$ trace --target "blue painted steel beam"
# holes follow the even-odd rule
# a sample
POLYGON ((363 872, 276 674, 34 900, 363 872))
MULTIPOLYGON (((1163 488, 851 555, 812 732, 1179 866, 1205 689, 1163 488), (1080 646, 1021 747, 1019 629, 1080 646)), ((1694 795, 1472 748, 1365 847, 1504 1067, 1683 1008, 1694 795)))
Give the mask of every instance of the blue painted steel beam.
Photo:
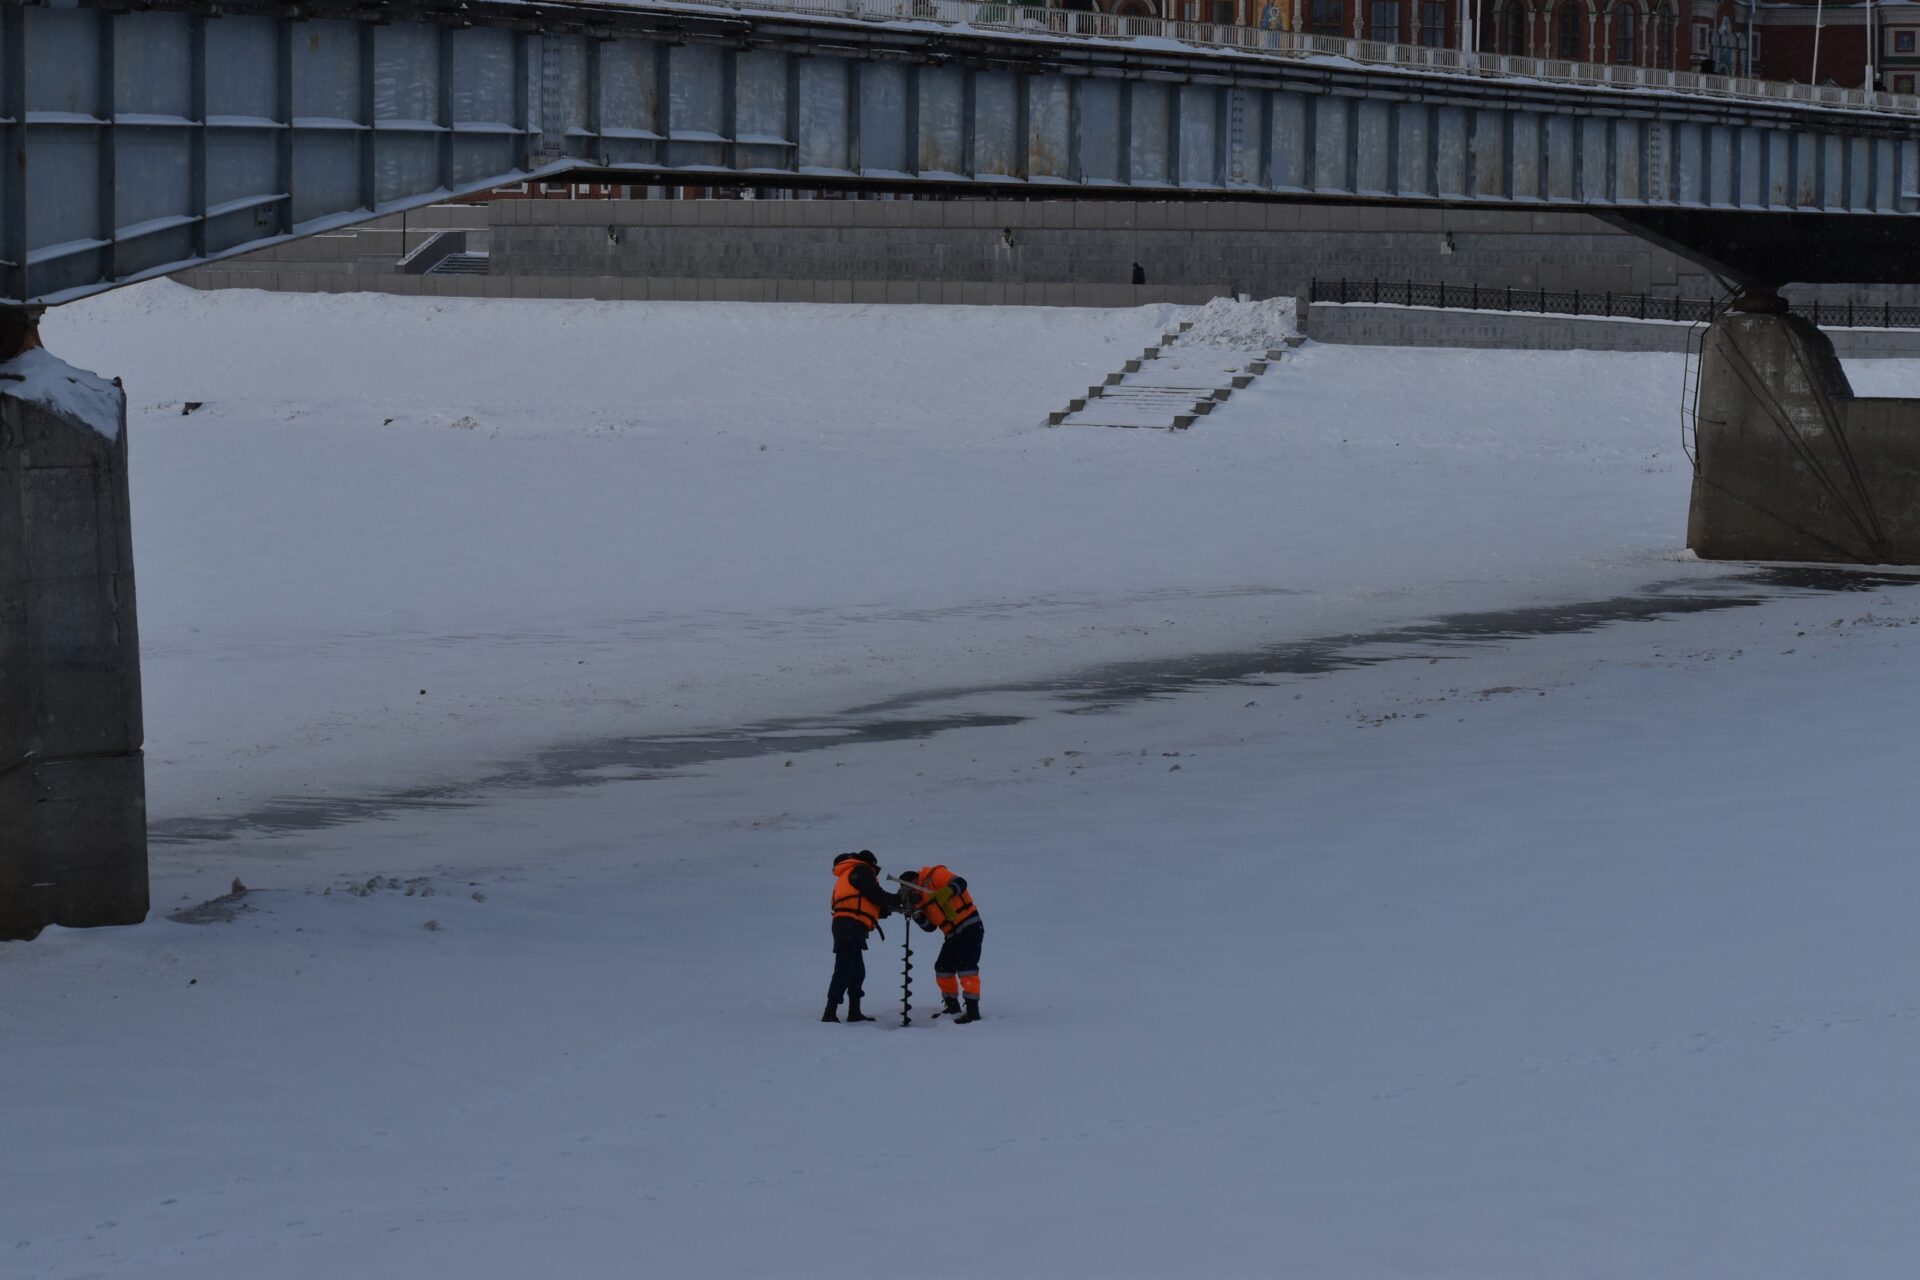
POLYGON ((624 180, 1014 191, 1049 197, 1320 199, 1584 210, 1686 230, 1810 216, 1903 224, 1920 214, 1920 117, 1830 106, 1437 74, 1161 43, 1058 39, 926 24, 854 22, 804 14, 616 4, 429 0, 212 3, 0 0, 0 120, 10 161, 0 173, 0 307, 38 306, 491 186, 585 170, 624 180))

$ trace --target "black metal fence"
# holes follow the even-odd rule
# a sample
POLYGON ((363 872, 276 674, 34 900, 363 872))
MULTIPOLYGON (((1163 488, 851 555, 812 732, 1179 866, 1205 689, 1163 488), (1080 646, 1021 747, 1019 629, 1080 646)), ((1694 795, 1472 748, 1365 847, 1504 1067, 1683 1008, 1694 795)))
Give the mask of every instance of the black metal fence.
POLYGON ((1857 303, 1849 300, 1843 303, 1796 303, 1791 308, 1795 313, 1804 316, 1817 326, 1844 327, 1908 328, 1920 327, 1920 306, 1894 305, 1887 303, 1857 303))
MULTIPOLYGON (((1314 279, 1310 286, 1310 302, 1357 303, 1700 323, 1709 321, 1727 309, 1727 301, 1641 294, 1384 280, 1314 279)), ((1790 308, 1817 326, 1846 327, 1920 328, 1920 306, 1846 302, 1798 302, 1790 308)))
POLYGON ((1406 306, 1675 321, 1692 323, 1712 320, 1725 306, 1711 299, 1706 300, 1637 294, 1383 280, 1312 280, 1309 301, 1335 303, 1369 303, 1406 306))

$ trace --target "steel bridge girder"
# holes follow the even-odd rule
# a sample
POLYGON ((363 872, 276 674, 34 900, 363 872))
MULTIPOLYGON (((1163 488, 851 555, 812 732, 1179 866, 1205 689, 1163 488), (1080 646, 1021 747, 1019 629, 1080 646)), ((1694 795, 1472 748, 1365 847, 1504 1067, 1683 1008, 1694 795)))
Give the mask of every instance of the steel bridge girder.
POLYGON ((1830 113, 1759 112, 1749 104, 1638 99, 1592 91, 1481 83, 1165 52, 1072 57, 1009 38, 933 39, 920 32, 803 18, 698 20, 635 9, 597 11, 605 25, 478 0, 461 10, 376 15, 336 5, 304 16, 266 4, 235 3, 211 13, 165 2, 135 13, 92 3, 50 7, 0 1, 0 119, 17 162, 0 170, 0 305, 44 304, 469 191, 583 168, 650 181, 684 178, 796 183, 814 179, 903 190, 925 182, 1091 194, 1312 197, 1524 207, 1548 203, 1606 211, 1671 208, 1912 216, 1920 205, 1920 144, 1906 126, 1830 113))

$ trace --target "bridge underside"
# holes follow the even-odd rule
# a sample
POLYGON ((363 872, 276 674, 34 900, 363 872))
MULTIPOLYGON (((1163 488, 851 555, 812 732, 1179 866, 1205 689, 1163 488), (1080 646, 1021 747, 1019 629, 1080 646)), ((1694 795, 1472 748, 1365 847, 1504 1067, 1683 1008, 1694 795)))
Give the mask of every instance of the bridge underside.
POLYGON ((1594 211, 1604 219, 1698 263, 1737 286, 1773 289, 1791 283, 1920 283, 1920 236, 1908 217, 1797 212, 1779 213, 1692 209, 1594 211))
POLYGON ((0 308, 53 304, 160 273, 506 182, 587 170, 625 180, 1016 192, 1059 198, 1330 200, 1594 211, 1711 260, 1738 279, 1767 282, 1916 279, 1904 227, 1920 228, 1920 140, 1904 118, 1830 109, 1407 72, 1153 43, 1045 38, 929 24, 885 25, 789 15, 441 0, 374 6, 328 0, 296 7, 238 0, 214 8, 161 0, 130 12, 91 0, 58 8, 0 0, 0 126, 16 164, 0 168, 0 308))

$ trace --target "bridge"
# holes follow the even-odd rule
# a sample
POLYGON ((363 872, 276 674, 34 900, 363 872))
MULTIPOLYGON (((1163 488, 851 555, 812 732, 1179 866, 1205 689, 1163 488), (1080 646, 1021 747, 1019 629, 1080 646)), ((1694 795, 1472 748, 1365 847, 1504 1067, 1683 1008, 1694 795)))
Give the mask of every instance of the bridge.
POLYGON ((1476 206, 1580 208, 1633 227, 1748 283, 1920 279, 1911 221, 1920 211, 1920 98, 1523 58, 961 0, 812 0, 812 5, 499 0, 0 0, 0 121, 13 162, 0 171, 0 310, 34 308, 502 183, 584 172, 635 180, 1043 193, 1054 198, 1331 199, 1476 206))
POLYGON ((1811 326, 1767 310, 1785 282, 1920 280, 1920 99, 1624 67, 1602 67, 960 0, 807 0, 813 4, 496 0, 0 0, 0 623, 0 938, 34 937, 44 926, 137 922, 148 910, 141 710, 122 392, 35 349, 39 310, 142 279, 501 184, 568 174, 894 191, 1031 192, 1078 199, 1334 200, 1446 206, 1577 209, 1611 219, 1704 262, 1749 292, 1747 313, 1715 322, 1703 352, 1690 544, 1707 556, 1920 561, 1920 402, 1853 400, 1830 344, 1811 326))

